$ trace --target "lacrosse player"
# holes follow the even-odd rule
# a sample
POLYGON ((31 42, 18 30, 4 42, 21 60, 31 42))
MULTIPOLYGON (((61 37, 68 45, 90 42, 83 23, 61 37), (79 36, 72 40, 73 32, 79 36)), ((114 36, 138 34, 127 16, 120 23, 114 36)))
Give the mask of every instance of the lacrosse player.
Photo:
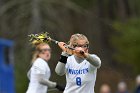
POLYGON ((95 54, 91 54, 88 52, 89 46, 89 42, 86 36, 82 34, 75 34, 70 37, 69 45, 67 46, 74 48, 72 49, 68 49, 70 48, 66 47, 66 43, 62 42, 58 42, 59 47, 62 49, 62 53, 60 59, 57 64, 55 70, 56 73, 61 76, 65 74, 66 76, 66 84, 67 82, 65 89, 63 93, 94 93, 94 88, 96 79, 97 67, 98 69, 101 65, 101 61, 100 58, 96 55, 95 54))
POLYGON ((56 88, 61 91, 65 90, 64 89, 64 88, 60 86, 55 82, 50 81, 49 79, 51 74, 50 69, 48 65, 48 61, 50 60, 51 56, 51 50, 50 46, 46 43, 40 43, 36 41, 34 44, 36 47, 33 57, 32 61, 32 65, 27 75, 30 81, 29 84, 28 88, 26 92, 27 93, 47 93, 48 88, 56 88))

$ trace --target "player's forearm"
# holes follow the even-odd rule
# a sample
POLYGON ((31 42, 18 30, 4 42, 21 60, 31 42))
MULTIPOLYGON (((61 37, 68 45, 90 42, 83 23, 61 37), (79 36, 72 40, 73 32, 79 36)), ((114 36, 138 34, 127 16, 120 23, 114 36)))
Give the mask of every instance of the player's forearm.
POLYGON ((59 75, 61 76, 65 74, 66 70, 65 69, 65 64, 61 62, 58 62, 57 66, 56 64, 55 72, 59 75))
POLYGON ((48 79, 47 80, 43 74, 38 74, 38 79, 39 83, 47 86, 50 88, 55 88, 57 84, 55 83, 57 82, 53 82, 48 79))
POLYGON ((91 56, 91 54, 87 54, 86 57, 87 62, 88 61, 93 65, 98 68, 101 66, 101 60, 97 57, 95 56, 91 56))
POLYGON ((64 91, 64 89, 65 87, 58 84, 58 83, 50 81, 50 80, 43 77, 46 77, 42 74, 39 74, 38 77, 39 83, 47 86, 50 88, 56 88, 60 91, 64 91))
POLYGON ((57 66, 56 64, 55 72, 59 75, 61 76, 65 74, 66 71, 65 66, 65 65, 67 61, 68 56, 69 56, 66 52, 62 52, 60 59, 58 62, 57 66))

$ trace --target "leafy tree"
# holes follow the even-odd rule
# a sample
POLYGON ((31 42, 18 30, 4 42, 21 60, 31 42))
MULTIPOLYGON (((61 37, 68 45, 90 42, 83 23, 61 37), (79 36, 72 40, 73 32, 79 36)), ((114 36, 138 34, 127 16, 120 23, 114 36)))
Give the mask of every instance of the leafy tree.
POLYGON ((111 42, 117 51, 114 55, 114 58, 119 62, 123 62, 123 63, 132 65, 134 69, 136 72, 136 73, 140 72, 140 67, 139 69, 140 64, 139 60, 140 56, 140 30, 139 32, 140 28, 140 19, 136 18, 132 18, 134 19, 130 19, 126 22, 116 22, 114 23, 114 27, 115 29, 117 34, 112 36, 111 38, 111 42))

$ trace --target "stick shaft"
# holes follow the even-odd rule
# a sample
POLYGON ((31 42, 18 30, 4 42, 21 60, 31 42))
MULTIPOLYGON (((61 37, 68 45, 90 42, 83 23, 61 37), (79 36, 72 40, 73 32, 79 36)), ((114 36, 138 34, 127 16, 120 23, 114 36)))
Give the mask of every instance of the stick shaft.
POLYGON ((58 44, 59 41, 52 39, 50 40, 56 44, 58 44))
MULTIPOLYGON (((56 44, 60 43, 59 42, 59 41, 52 39, 50 40, 56 44)), ((65 47, 70 49, 73 50, 75 49, 71 47, 70 47, 67 45, 65 45, 65 47)))

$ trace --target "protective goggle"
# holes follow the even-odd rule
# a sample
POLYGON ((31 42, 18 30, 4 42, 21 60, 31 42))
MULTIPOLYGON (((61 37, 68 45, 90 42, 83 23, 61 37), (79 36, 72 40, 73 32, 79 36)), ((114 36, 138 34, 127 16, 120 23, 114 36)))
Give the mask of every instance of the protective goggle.
POLYGON ((39 52, 43 53, 47 51, 50 52, 51 52, 51 49, 49 48, 43 48, 45 49, 40 49, 39 52))
POLYGON ((78 44, 74 44, 76 45, 73 45, 73 48, 79 47, 84 48, 89 48, 89 45, 87 44, 82 45, 78 44))

